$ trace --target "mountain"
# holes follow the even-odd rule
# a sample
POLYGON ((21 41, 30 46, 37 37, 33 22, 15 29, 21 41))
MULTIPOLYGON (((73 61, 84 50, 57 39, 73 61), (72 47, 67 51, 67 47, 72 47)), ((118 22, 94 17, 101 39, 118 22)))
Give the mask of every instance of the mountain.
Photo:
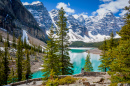
POLYGON ((30 4, 24 4, 23 2, 23 4, 34 17, 37 22, 42 30, 43 30, 43 31, 46 36, 46 30, 49 30, 50 26, 51 28, 52 22, 51 18, 47 10, 44 6, 42 2, 36 1, 34 2, 33 2, 30 4))
POLYGON ((45 41, 45 36, 41 30, 37 22, 34 18, 32 14, 24 7, 20 0, 0 0, 0 27, 5 29, 10 33, 12 34, 14 31, 17 37, 21 35, 22 35, 23 29, 25 30, 31 35, 43 41, 45 41))
POLYGON ((97 34, 109 36, 112 31, 113 31, 116 36, 116 31, 119 31, 120 30, 122 25, 124 25, 124 22, 122 18, 119 18, 115 17, 111 11, 108 11, 108 12, 101 16, 101 15, 90 17, 86 19, 85 20, 85 26, 89 29, 87 30, 91 31, 91 34, 94 35, 99 35, 97 34))
MULTIPOLYGON (((103 15, 93 16, 87 17, 89 18, 84 18, 83 15, 79 15, 79 16, 76 20, 73 15, 69 15, 65 16, 67 17, 67 27, 69 28, 69 32, 68 34, 70 38, 70 41, 77 41, 92 42, 96 42, 103 41, 105 37, 106 38, 107 38, 111 37, 109 36, 112 31, 113 31, 116 38, 120 38, 119 37, 116 33, 118 31, 120 31, 121 27, 122 26, 124 25, 124 21, 123 18, 119 17, 115 17, 113 13, 110 11, 107 12, 103 15)), ((57 27, 56 22, 58 19, 58 10, 53 9, 53 10, 49 12, 53 22, 56 27, 57 27)))
MULTIPOLYGON (((71 41, 82 41, 85 39, 82 37, 89 37, 87 28, 83 25, 82 24, 81 25, 79 21, 75 19, 72 15, 65 16, 67 17, 67 27, 69 28, 69 32, 68 35, 70 39, 68 40, 71 41)), ((56 25, 54 26, 58 28, 56 24, 56 23, 58 19, 58 10, 53 9, 53 10, 49 12, 54 25, 56 25)))
POLYGON ((49 29, 51 27, 52 21, 49 14, 47 10, 44 6, 42 2, 35 1, 37 2, 34 2, 38 4, 23 5, 32 13, 32 14, 37 21, 40 27, 44 28, 45 30, 46 28, 49 29))
MULTIPOLYGON (((124 24, 124 21, 122 17, 118 17, 114 16, 114 14, 110 11, 109 11, 104 14, 105 15, 90 16, 86 18, 83 17, 83 15, 79 15, 79 17, 75 19, 73 15, 66 15, 67 19, 67 27, 69 28, 69 32, 68 35, 70 39, 68 40, 71 41, 77 41, 92 42, 96 42, 103 41, 106 36, 107 39, 112 31, 113 31, 116 38, 120 38, 119 37, 116 33, 118 31, 119 31, 124 24)), ((47 30, 51 27, 52 23, 56 28, 58 28, 56 24, 58 19, 58 10, 56 10, 54 9, 49 12, 47 10, 41 2, 37 1, 38 2, 33 2, 30 4, 24 4, 24 5, 32 14, 42 29, 43 31, 47 32, 47 30)))

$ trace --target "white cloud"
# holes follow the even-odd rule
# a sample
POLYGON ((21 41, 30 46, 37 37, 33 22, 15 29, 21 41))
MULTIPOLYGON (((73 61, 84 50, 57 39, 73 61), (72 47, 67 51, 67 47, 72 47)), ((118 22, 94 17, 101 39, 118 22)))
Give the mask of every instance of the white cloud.
POLYGON ((70 6, 70 3, 68 3, 68 6, 70 6))
POLYGON ((22 2, 23 5, 30 5, 30 3, 26 2, 22 2))
POLYGON ((122 10, 120 14, 118 15, 123 16, 128 12, 126 10, 122 10))
MULTIPOLYGON (((122 9, 126 6, 129 6, 128 1, 130 0, 117 0, 115 1, 111 1, 108 3, 101 4, 99 7, 99 9, 98 9, 94 12, 93 13, 93 14, 98 13, 100 15, 104 14, 105 13, 110 10, 114 13, 120 12, 118 11, 122 9)), ((101 0, 104 1, 108 1, 106 0, 101 0)))
POLYGON ((114 1, 112 0, 101 0, 99 1, 107 2, 114 1))
POLYGON ((26 2, 22 2, 23 5, 32 5, 42 3, 39 1, 35 1, 31 3, 26 2))
POLYGON ((68 7, 69 6, 71 5, 69 3, 68 5, 62 2, 58 3, 56 7, 57 9, 61 9, 62 6, 64 10, 69 13, 75 13, 75 10, 68 7))
POLYGON ((32 5, 42 3, 39 1, 35 1, 31 3, 32 5))

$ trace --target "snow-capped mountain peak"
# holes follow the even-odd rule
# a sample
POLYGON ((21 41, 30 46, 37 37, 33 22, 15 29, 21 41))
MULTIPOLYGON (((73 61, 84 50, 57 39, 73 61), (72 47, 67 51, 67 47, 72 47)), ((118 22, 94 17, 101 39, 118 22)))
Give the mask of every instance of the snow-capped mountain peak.
MULTIPOLYGON (((77 19, 72 15, 67 15, 67 28, 69 28, 69 32, 68 35, 70 39, 70 41, 77 41, 94 42, 103 41, 104 39, 104 37, 109 37, 110 33, 113 31, 116 36, 116 31, 119 31, 124 24, 124 23, 123 19, 119 17, 115 17, 113 13, 110 11, 109 11, 102 15, 92 16, 90 16, 86 18, 85 18, 83 14, 79 15, 77 19)), ((28 5, 25 5, 25 6, 33 15, 39 24, 44 30, 46 32, 50 28, 52 24, 57 28, 58 28, 57 24, 58 18, 58 10, 54 9, 49 12, 47 10, 42 3, 38 1, 39 2, 34 2, 28 5), (43 5, 38 5, 41 4, 43 5)))

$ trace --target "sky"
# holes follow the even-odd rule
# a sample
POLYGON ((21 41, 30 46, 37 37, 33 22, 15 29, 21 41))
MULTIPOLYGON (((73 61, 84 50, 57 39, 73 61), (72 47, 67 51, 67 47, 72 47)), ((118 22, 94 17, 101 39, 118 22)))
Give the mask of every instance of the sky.
POLYGON ((21 2, 29 4, 35 1, 39 1, 42 2, 49 12, 50 11, 53 9, 60 9, 62 6, 68 15, 69 14, 74 15, 75 18, 78 18, 79 15, 83 15, 85 18, 89 16, 102 15, 107 12, 109 11, 113 12, 115 16, 120 17, 118 16, 123 16, 126 12, 126 11, 122 9, 126 6, 129 6, 128 1, 130 0, 21 0, 21 2))

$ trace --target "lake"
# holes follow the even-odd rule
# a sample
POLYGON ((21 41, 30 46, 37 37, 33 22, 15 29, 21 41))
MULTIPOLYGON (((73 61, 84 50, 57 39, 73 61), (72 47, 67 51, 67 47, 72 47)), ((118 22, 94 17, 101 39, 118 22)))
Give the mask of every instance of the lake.
MULTIPOLYGON (((87 50, 94 49, 92 48, 70 48, 69 54, 71 61, 72 64, 73 62, 74 69, 73 67, 74 73, 74 74, 78 74, 81 73, 81 68, 83 68, 85 64, 85 60, 87 56, 88 53, 86 53, 87 50)), ((90 62, 91 60, 92 64, 94 70, 92 71, 96 72, 100 72, 100 70, 98 70, 98 66, 102 63, 98 60, 100 59, 100 55, 96 54, 94 54, 90 53, 90 59, 91 57, 90 62)), ((33 78, 41 78, 43 74, 41 71, 40 71, 33 73, 33 78)))

